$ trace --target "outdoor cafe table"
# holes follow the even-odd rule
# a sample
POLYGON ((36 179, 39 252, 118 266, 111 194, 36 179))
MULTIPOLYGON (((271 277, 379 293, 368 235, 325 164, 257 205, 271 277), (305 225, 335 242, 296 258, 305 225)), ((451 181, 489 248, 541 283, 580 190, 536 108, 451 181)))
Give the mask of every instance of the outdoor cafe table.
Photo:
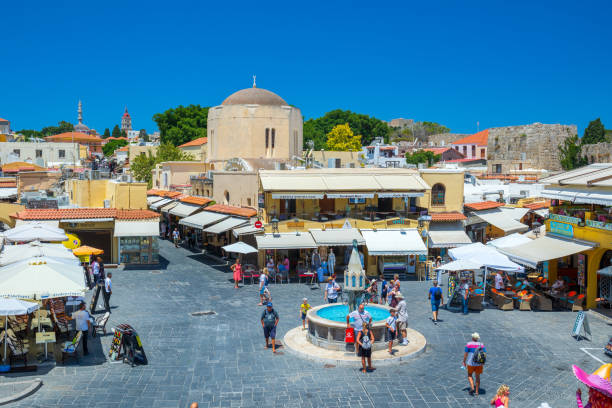
POLYGON ((37 329, 40 330, 40 326, 43 326, 52 327, 52 323, 50 318, 48 317, 34 317, 31 321, 30 329, 33 330, 37 329))
POLYGON ((36 335, 36 344, 44 344, 45 352, 45 362, 48 358, 48 353, 47 344, 50 343, 55 343, 56 341, 55 333, 51 331, 52 332, 37 332, 36 335))

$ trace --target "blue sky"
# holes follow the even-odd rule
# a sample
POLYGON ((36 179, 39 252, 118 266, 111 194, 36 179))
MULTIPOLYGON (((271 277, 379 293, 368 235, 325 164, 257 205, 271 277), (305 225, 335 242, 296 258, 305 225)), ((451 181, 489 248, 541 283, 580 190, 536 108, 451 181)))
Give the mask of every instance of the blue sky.
POLYGON ((0 41, 0 117, 11 120, 13 129, 38 128, 64 120, 76 122, 77 100, 83 100, 85 123, 100 132, 119 123, 125 104, 132 115, 134 127, 156 130, 152 115, 180 104, 218 105, 232 92, 252 85, 252 75, 256 73, 258 86, 276 92, 288 102, 301 108, 305 118, 317 117, 336 107, 369 114, 385 120, 400 117, 440 122, 458 133, 475 133, 477 120, 483 128, 536 122, 577 124, 580 134, 589 121, 599 116, 612 129, 612 25, 610 21, 611 2, 526 1, 328 2, 214 2, 186 1, 164 2, 153 0, 145 2, 130 1, 80 2, 55 1, 3 2, 0 41))

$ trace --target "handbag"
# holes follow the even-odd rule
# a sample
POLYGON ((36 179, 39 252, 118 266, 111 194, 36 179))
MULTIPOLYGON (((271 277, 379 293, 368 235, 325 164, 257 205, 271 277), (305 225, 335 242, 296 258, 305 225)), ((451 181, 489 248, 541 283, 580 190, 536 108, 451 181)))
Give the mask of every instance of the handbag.
POLYGON ((354 343, 355 341, 354 333, 354 329, 352 328, 349 328, 345 329, 345 343, 354 343))

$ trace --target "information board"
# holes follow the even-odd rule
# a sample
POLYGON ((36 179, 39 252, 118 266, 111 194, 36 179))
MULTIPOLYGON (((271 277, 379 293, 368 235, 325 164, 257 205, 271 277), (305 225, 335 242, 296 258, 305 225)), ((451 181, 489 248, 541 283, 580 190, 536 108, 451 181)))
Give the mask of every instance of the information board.
POLYGON ((572 331, 572 336, 578 338, 582 337, 581 333, 583 329, 586 334, 591 335, 590 327, 588 321, 587 317, 584 311, 579 311, 576 318, 572 331))
POLYGON ((113 360, 117 360, 121 354, 121 351, 123 339, 123 334, 120 330, 116 329, 114 329, 114 336, 112 341, 111 344, 109 352, 109 357, 113 360))

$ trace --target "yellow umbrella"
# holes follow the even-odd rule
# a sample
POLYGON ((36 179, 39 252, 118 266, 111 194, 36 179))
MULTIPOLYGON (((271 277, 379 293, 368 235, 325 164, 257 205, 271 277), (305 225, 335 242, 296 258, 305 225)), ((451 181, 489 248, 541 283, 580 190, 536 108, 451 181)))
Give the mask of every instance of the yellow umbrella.
POLYGON ((88 255, 100 255, 104 253, 103 249, 98 249, 93 247, 87 246, 80 246, 80 247, 73 249, 73 254, 77 256, 88 255))
POLYGON ((67 234, 68 240, 62 242, 62 243, 66 248, 70 249, 74 249, 81 246, 81 241, 76 234, 68 233, 67 234))

